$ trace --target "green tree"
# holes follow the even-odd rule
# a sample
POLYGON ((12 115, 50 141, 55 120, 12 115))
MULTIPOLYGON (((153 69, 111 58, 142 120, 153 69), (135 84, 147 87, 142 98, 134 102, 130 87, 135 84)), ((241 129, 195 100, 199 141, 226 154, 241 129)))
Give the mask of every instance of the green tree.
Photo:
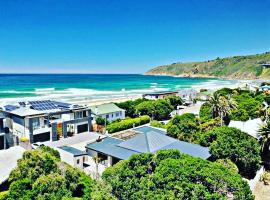
POLYGON ((224 126, 222 127, 215 128, 208 133, 210 135, 214 134, 216 138, 210 145, 210 152, 214 159, 224 159, 228 158, 236 164, 238 168, 241 175, 248 177, 252 177, 256 172, 259 168, 260 164, 260 146, 257 140, 245 133, 238 129, 224 126))
POLYGON ((102 176, 105 181, 111 185, 113 194, 119 199, 204 199, 228 199, 228 198, 248 200, 254 199, 247 182, 242 179, 242 177, 235 172, 220 164, 185 155, 176 150, 163 150, 157 152, 155 155, 147 153, 134 155, 128 160, 119 162, 115 165, 106 169, 102 176))
POLYGON ((178 116, 180 115, 176 115, 167 126, 167 132, 169 136, 179 139, 184 141, 193 142, 196 140, 196 133, 200 131, 199 130, 198 122, 195 115, 191 113, 185 113, 185 114, 178 116))

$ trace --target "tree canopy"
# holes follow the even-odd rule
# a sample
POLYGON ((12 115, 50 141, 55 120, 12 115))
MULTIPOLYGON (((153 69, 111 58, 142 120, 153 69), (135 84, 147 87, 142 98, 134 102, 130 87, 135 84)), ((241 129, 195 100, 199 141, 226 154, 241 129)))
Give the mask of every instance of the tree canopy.
MULTIPOLYGON (((52 200, 69 199, 78 198, 86 200, 89 199, 93 199, 93 197, 97 197, 96 192, 98 184, 83 172, 78 169, 72 167, 67 164, 60 161, 60 157, 58 151, 52 149, 44 146, 36 150, 27 151, 23 154, 23 158, 19 160, 16 168, 11 173, 9 179, 10 185, 8 191, 4 193, 4 196, 0 196, 0 200, 29 199, 48 199, 52 200)), ((111 188, 105 187, 101 189, 101 194, 106 194, 107 199, 114 199, 114 196, 109 196, 111 188), (105 191, 109 190, 109 192, 105 191)), ((99 200, 103 198, 95 198, 99 200)))
POLYGON ((111 184, 113 194, 119 199, 203 199, 226 199, 228 198, 248 200, 254 199, 247 182, 243 180, 241 176, 234 171, 229 169, 218 163, 208 161, 182 154, 176 150, 163 150, 153 154, 147 153, 134 155, 128 160, 122 161, 111 167, 106 169, 102 176, 105 181, 111 184))
POLYGON ((213 129, 205 134, 209 141, 210 139, 210 152, 214 159, 224 159, 228 158, 236 164, 239 170, 240 174, 247 177, 251 177, 255 174, 258 169, 260 165, 260 146, 257 140, 245 133, 238 129, 224 126, 213 129))

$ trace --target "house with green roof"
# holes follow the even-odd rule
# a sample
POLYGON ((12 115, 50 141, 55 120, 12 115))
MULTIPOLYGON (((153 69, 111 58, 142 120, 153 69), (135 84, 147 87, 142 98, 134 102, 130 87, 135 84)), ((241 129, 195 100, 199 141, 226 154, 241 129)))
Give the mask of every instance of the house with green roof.
POLYGON ((107 103, 105 104, 98 105, 92 106, 90 106, 90 108, 94 116, 93 117, 94 119, 98 117, 96 116, 109 120, 107 121, 112 121, 118 119, 125 119, 125 110, 120 108, 116 105, 113 103, 107 103))

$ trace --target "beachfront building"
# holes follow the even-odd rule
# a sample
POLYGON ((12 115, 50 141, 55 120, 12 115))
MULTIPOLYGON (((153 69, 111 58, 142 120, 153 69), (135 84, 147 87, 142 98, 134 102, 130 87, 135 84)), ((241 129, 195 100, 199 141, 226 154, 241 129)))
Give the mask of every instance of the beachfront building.
POLYGON ((113 103, 105 103, 107 104, 103 104, 94 106, 90 106, 90 108, 93 114, 93 118, 94 120, 98 117, 100 117, 104 119, 106 119, 111 122, 112 121, 118 119, 125 119, 125 110, 120 108, 116 105, 113 103))
POLYGON ((194 99, 196 99, 197 95, 197 91, 194 89, 183 89, 179 91, 179 95, 184 102, 184 103, 190 105, 188 104, 192 104, 194 99))
POLYGON ((143 94, 143 98, 151 100, 165 99, 166 98, 175 96, 179 96, 179 91, 164 91, 162 92, 155 92, 147 93, 143 94))
POLYGON ((19 102, 18 104, 8 105, 3 106, 0 110, 2 117, 0 120, 0 126, 4 133, 4 149, 14 145, 18 144, 22 141, 28 141, 32 144, 37 142, 52 141, 56 141, 60 139, 84 132, 87 132, 91 130, 91 111, 88 107, 82 106, 66 103, 48 100, 38 101, 19 102))
POLYGON ((113 137, 106 137, 97 141, 93 143, 89 143, 86 147, 88 155, 92 157, 98 156, 101 160, 100 163, 105 166, 111 166, 121 160, 126 160, 132 155, 140 153, 154 153, 159 150, 170 149, 176 149, 183 153, 187 154, 204 159, 209 159, 210 155, 208 148, 175 139, 166 135, 167 134, 165 130, 159 128, 155 128, 150 126, 146 125, 139 127, 128 130, 127 134, 123 133, 118 134, 113 137), (128 135, 133 135, 130 137, 126 136, 128 135))

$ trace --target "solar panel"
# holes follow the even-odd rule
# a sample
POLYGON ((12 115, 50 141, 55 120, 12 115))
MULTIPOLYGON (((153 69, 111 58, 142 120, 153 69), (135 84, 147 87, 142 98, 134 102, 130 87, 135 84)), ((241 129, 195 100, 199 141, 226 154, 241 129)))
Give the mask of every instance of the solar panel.
POLYGON ((19 102, 19 105, 22 106, 26 106, 26 103, 24 102, 19 102))
POLYGON ((29 101, 29 104, 34 108, 32 109, 39 110, 47 110, 58 109, 58 106, 53 103, 52 101, 48 100, 45 100, 41 101, 29 101))

